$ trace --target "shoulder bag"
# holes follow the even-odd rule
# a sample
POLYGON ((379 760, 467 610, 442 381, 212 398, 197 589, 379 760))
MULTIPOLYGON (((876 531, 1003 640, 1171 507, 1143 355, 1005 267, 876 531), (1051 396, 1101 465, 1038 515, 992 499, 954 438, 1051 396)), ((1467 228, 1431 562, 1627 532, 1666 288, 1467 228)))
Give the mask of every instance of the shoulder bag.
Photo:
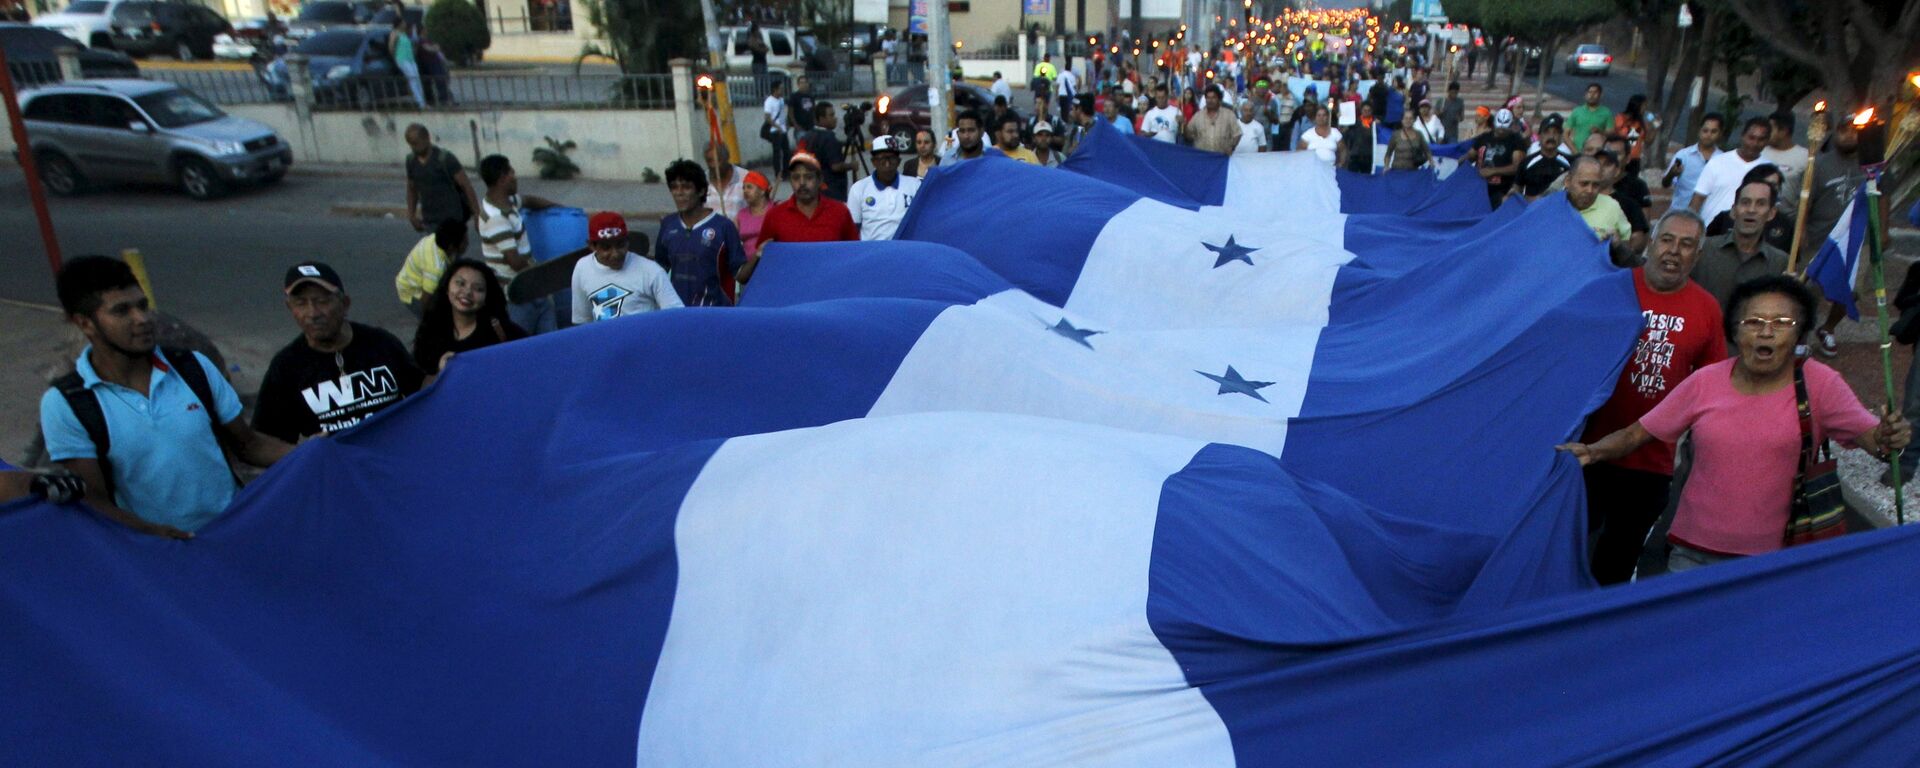
POLYGON ((1784 538, 1784 545, 1789 547, 1837 537, 1847 533, 1844 515, 1845 503, 1835 461, 1822 440, 1816 447, 1809 396, 1802 363, 1795 363, 1794 381, 1801 438, 1801 451, 1794 485, 1792 502, 1784 538))

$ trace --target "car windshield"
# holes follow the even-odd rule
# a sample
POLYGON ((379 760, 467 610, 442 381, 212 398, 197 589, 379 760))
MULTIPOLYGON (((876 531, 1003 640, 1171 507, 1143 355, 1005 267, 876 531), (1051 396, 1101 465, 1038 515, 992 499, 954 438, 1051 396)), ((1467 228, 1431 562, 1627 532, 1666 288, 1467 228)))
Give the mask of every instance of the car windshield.
POLYGON ((1583 45, 1578 48, 1578 53, 1586 54, 1591 53, 1604 53, 1605 51, 1604 47, 1597 45, 1583 45))
POLYGON ((35 27, 0 27, 0 45, 3 45, 8 55, 38 58, 48 55, 61 48, 78 47, 72 40, 61 34, 50 29, 35 27))
POLYGON ((66 7, 65 12, 70 14, 85 15, 99 15, 106 12, 108 4, 105 0, 77 0, 66 7))
POLYGON ((325 23, 353 24, 356 20, 353 8, 344 2, 317 2, 306 5, 301 11, 296 20, 325 23))
POLYGON ((114 9, 113 18, 116 23, 123 26, 146 26, 154 20, 154 4, 143 2, 122 3, 114 9))
POLYGON ((297 48, 297 52, 308 56, 351 57, 358 54, 364 34, 356 30, 338 30, 319 33, 301 43, 297 48))
POLYGON ((221 110, 193 93, 183 90, 176 89, 151 93, 134 99, 160 127, 171 129, 216 120, 226 116, 221 110))

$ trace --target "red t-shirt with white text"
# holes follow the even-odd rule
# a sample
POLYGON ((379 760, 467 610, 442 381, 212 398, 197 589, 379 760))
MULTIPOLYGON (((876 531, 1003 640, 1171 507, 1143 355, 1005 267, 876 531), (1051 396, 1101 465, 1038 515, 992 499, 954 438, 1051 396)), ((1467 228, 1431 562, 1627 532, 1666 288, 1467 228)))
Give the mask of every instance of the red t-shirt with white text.
MULTIPOLYGON (((1721 308, 1711 294, 1690 279, 1679 291, 1665 294, 1654 291, 1646 281, 1643 268, 1636 268, 1632 274, 1645 325, 1612 396, 1590 417, 1583 441, 1590 443, 1638 421, 1673 390, 1688 374, 1727 357, 1721 308)), ((1633 453, 1613 463, 1624 468, 1669 475, 1673 472, 1674 445, 1653 439, 1633 453)))

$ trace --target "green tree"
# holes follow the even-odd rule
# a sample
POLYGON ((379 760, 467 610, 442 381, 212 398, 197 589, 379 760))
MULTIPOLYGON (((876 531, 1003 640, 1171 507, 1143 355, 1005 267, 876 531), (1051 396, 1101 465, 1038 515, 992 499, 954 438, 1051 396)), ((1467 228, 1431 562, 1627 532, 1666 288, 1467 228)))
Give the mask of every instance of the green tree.
POLYGON ((1776 53, 1814 69, 1839 109, 1867 103, 1880 103, 1903 87, 1907 71, 1920 57, 1920 0, 1821 0, 1812 3, 1799 0, 1721 0, 1755 35, 1776 53))
POLYGON ((668 60, 681 57, 701 59, 705 51, 704 26, 698 3, 669 0, 588 0, 585 4, 589 24, 608 42, 606 46, 588 44, 584 47, 577 61, 596 56, 613 59, 625 73, 659 73, 668 71, 668 60))
POLYGON ((437 44, 448 59, 458 65, 467 66, 479 61, 482 53, 490 44, 490 33, 482 11, 467 0, 434 0, 424 23, 427 36, 437 44))

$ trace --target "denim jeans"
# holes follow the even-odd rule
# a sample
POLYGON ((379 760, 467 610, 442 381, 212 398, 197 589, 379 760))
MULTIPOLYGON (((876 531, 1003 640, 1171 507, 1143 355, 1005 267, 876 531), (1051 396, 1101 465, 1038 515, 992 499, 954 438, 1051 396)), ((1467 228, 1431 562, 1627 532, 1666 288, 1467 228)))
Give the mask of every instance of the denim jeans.
POLYGON ((407 80, 412 96, 418 107, 425 108, 425 102, 420 73, 417 63, 410 61, 396 63, 407 80))
POLYGON ((1718 554, 1703 551, 1673 543, 1668 561, 1668 573, 1674 573, 1737 559, 1738 556, 1718 554))
POLYGON ((535 335, 557 330, 557 321, 551 297, 544 297, 529 302, 521 303, 508 303, 508 317, 530 335, 535 335))

